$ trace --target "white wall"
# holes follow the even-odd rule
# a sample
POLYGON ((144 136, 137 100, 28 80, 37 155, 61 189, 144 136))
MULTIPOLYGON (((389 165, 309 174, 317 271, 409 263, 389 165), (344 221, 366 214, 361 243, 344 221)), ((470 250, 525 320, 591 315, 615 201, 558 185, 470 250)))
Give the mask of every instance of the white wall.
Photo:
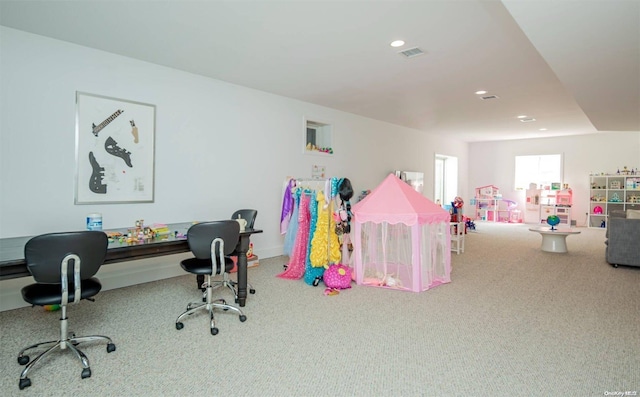
MULTIPOLYGON (((1 103, 0 108, 0 237, 31 235, 55 231, 84 229, 86 214, 102 212, 104 229, 133 226, 135 219, 144 219, 147 224, 228 218, 235 209, 247 207, 260 211, 255 225, 265 232, 253 237, 256 253, 263 257, 281 255, 283 240, 279 232, 283 180, 288 176, 310 177, 312 164, 325 165, 329 176, 347 177, 351 180, 357 195, 360 190, 372 189, 393 170, 404 169, 425 172, 425 197, 433 196, 434 153, 459 157, 461 195, 466 195, 467 144, 429 134, 171 69, 0 26, 1 103), (155 203, 142 204, 74 205, 75 129, 75 91, 80 91, 156 105, 155 203), (303 154, 304 118, 333 124, 334 157, 323 157, 303 154)), ((165 261, 165 266, 177 266, 165 261)))
POLYGON ((469 145, 469 191, 472 196, 476 187, 492 184, 498 187, 504 198, 519 201, 519 208, 524 209, 525 192, 514 191, 514 172, 515 156, 522 155, 555 154, 560 153, 564 155, 564 183, 568 183, 573 190, 573 198, 572 217, 579 226, 585 226, 589 203, 589 173, 594 172, 606 172, 613 173, 624 166, 640 168, 640 132, 610 132, 603 133, 553 138, 518 140, 510 141, 473 143, 469 145))

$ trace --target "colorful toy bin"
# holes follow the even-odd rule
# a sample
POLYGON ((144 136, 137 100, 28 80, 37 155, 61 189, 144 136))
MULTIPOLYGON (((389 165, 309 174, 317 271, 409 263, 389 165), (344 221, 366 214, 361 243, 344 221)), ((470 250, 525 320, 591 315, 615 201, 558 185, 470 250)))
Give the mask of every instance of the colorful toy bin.
POLYGON ((451 267, 449 213, 438 205, 427 199, 420 193, 391 173, 383 182, 366 197, 352 207, 354 230, 354 268, 356 283, 362 285, 417 292, 421 292, 442 284, 450 282, 451 267))

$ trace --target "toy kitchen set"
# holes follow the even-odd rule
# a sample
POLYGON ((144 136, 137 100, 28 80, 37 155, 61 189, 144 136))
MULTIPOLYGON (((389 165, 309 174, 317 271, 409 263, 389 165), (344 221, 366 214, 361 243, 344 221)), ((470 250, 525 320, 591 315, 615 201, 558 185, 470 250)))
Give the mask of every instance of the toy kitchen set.
POLYGON ((549 186, 538 187, 532 183, 526 192, 525 215, 525 223, 531 223, 546 224, 547 217, 551 215, 559 216, 560 222, 559 226, 563 226, 568 227, 572 225, 571 209, 572 203, 572 189, 568 187, 568 184, 553 183, 549 186))

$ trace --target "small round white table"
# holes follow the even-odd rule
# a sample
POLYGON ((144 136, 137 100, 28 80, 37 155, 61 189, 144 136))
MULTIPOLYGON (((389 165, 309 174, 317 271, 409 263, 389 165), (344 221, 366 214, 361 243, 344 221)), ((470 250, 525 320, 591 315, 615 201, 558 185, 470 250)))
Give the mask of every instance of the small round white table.
POLYGON ((568 252, 566 242, 566 236, 573 234, 580 234, 581 232, 571 228, 556 228, 552 231, 550 227, 535 227, 528 230, 538 232, 542 237, 542 243, 541 250, 546 252, 559 253, 564 253, 568 252))

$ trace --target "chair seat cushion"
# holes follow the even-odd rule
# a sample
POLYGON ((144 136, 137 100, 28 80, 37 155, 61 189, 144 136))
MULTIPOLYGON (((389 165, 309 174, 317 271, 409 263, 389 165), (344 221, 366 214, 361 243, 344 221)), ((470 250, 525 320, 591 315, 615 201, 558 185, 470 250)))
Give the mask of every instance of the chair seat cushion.
MULTIPOLYGON (((39 306, 61 304, 62 295, 61 284, 53 284, 35 283, 23 287, 21 291, 23 299, 30 304, 39 306)), ((91 278, 81 281, 81 299, 91 298, 99 293, 101 289, 101 284, 97 278, 91 278)), ((75 299, 74 287, 70 284, 68 297, 68 301, 71 302, 75 299)))
MULTIPOLYGON (((180 263, 182 268, 186 271, 193 274, 202 275, 213 275, 212 270, 212 263, 211 259, 205 259, 189 258, 184 260, 180 263)), ((234 263, 232 259, 228 257, 225 257, 225 272, 229 272, 234 268, 234 263)), ((215 274, 220 274, 222 273, 219 266, 216 266, 216 270, 215 274)))

